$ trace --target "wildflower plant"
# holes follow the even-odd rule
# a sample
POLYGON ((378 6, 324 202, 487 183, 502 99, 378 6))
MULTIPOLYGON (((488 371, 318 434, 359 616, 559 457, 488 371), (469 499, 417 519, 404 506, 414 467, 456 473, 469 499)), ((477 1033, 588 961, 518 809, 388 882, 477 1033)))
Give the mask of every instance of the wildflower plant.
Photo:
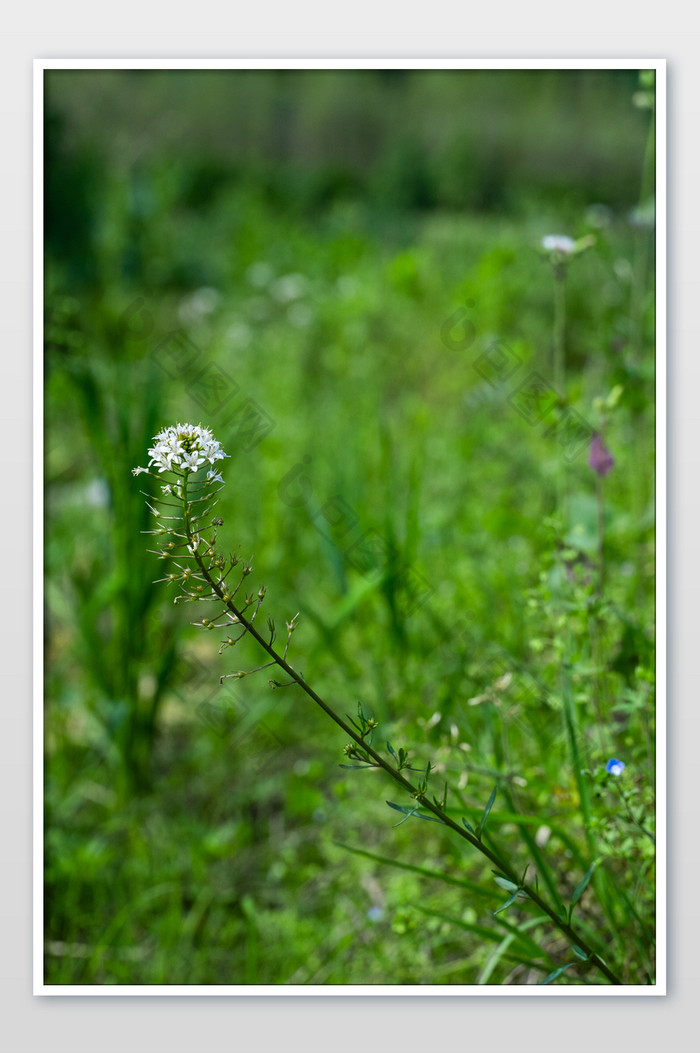
MULTIPOLYGON (((586 919, 573 916, 601 860, 594 858, 568 898, 561 895, 547 878, 547 895, 540 891, 538 874, 528 883, 528 866, 522 873, 490 836, 489 820, 499 787, 494 786, 478 822, 471 823, 446 802, 460 798, 445 782, 435 786, 433 761, 415 761, 406 747, 377 742, 379 722, 358 701, 355 715, 342 714, 307 682, 291 660, 291 642, 298 625, 298 613, 285 622, 284 647, 276 647, 276 623, 270 616, 263 625, 258 617, 267 593, 265 587, 249 588, 252 563, 219 548, 218 535, 224 519, 215 511, 224 481, 217 467, 228 456, 210 430, 201 425, 179 424, 164 429, 154 437, 147 467, 133 468, 133 474, 153 479, 153 489, 144 492, 156 523, 150 533, 158 547, 152 550, 165 564, 166 572, 159 580, 178 588, 174 603, 206 603, 206 613, 192 623, 205 631, 222 632, 219 654, 227 653, 246 637, 253 638, 266 658, 252 669, 233 669, 220 678, 241 678, 267 670, 270 689, 297 687, 341 729, 346 737, 341 768, 348 770, 381 769, 403 795, 399 801, 387 800, 387 805, 402 816, 396 826, 413 818, 438 823, 466 842, 489 862, 496 884, 507 897, 494 913, 498 916, 516 904, 534 913, 531 924, 546 921, 563 936, 573 959, 551 971, 541 983, 550 984, 571 968, 581 966, 600 975, 601 982, 620 986, 622 981, 606 960, 606 943, 586 919)), ((529 835, 523 835, 533 851, 529 835)))

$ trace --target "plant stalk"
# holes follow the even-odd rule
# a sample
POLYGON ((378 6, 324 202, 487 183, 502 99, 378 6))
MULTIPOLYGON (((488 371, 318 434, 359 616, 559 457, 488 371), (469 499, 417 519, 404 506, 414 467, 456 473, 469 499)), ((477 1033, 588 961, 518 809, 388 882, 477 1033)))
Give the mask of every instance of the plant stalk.
POLYGON ((414 797, 416 801, 493 863, 512 881, 548 916, 555 926, 588 955, 589 959, 613 985, 621 985, 621 981, 582 937, 543 900, 531 886, 521 883, 514 869, 480 840, 458 824, 424 794, 378 753, 322 699, 294 668, 273 647, 230 599, 224 599, 224 590, 212 577, 193 541, 187 493, 187 473, 185 473, 182 489, 183 519, 188 542, 200 572, 213 592, 238 620, 240 624, 257 642, 270 657, 363 751, 403 789, 414 797))

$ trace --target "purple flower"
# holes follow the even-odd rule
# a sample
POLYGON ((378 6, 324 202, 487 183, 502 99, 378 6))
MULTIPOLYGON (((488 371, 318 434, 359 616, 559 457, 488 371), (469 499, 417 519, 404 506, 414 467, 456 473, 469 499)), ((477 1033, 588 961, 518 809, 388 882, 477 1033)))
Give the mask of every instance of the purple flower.
POLYGON ((604 477, 610 472, 615 463, 615 459, 604 443, 600 434, 596 433, 591 443, 589 458, 589 465, 599 476, 604 477))
POLYGON ((606 764, 605 769, 607 772, 615 776, 620 776, 626 767, 625 762, 615 758, 611 758, 606 764))

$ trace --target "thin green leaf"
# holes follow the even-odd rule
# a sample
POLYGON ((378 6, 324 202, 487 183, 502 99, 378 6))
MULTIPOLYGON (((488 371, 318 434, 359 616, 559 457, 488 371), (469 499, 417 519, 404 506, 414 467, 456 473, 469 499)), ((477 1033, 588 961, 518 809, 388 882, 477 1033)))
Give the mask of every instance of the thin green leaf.
POLYGON ((416 814, 416 808, 410 811, 406 811, 403 819, 398 822, 395 826, 396 827, 403 824, 406 820, 416 814))
POLYGON ((427 916, 440 919, 463 930, 470 932, 492 942, 500 942, 502 938, 502 933, 496 930, 488 928, 484 926, 468 922, 463 919, 438 911, 425 907, 419 904, 415 904, 412 908, 427 916))
POLYGON ((477 828, 477 835, 481 840, 486 822, 496 797, 497 791, 497 786, 495 786, 488 800, 477 828))
POLYGON ((536 943, 534 939, 527 934, 529 929, 543 925, 544 918, 540 915, 515 924, 507 920, 505 916, 501 915, 496 918, 496 923, 512 933, 518 941, 526 945, 532 955, 536 958, 541 957, 545 957, 553 962, 552 954, 536 943))
POLYGON ((508 934, 504 937, 487 962, 477 982, 480 986, 487 984, 495 968, 501 959, 509 957, 508 947, 515 940, 525 939, 531 943, 535 953, 535 959, 527 959, 527 964, 535 968, 541 969, 544 967, 535 960, 544 954, 551 958, 548 952, 544 952, 526 935, 524 931, 542 923, 540 918, 533 918, 516 928, 502 918, 497 918, 498 924, 502 925, 508 929, 508 934))
POLYGON ((375 765, 365 764, 357 765, 353 765, 339 764, 340 768, 348 770, 355 770, 371 768, 375 767, 375 765))
POLYGON ((462 822, 465 827, 469 833, 470 833, 474 836, 476 836, 474 829, 472 827, 468 821, 464 818, 462 818, 462 822))
POLYGON ((600 859, 596 859, 589 868, 583 878, 574 891, 571 901, 571 907, 575 906, 580 899, 588 884, 594 872, 600 861, 600 859))
POLYGON ((573 945, 572 948, 573 952, 577 955, 577 957, 583 961, 588 961, 589 955, 579 947, 577 945, 573 945))
POLYGON ((467 879, 458 878, 412 864, 405 863, 389 857, 385 857, 362 849, 353 847, 335 840, 336 845, 345 850, 389 866, 440 881, 446 884, 469 890, 473 895, 485 899, 493 899, 496 894, 495 890, 483 886, 467 879))
POLYGON ((514 883, 510 879, 497 875, 494 880, 499 886, 507 891, 512 892, 517 892, 519 887, 519 886, 514 883))
POLYGON ((513 904, 518 897, 520 891, 516 890, 509 898, 509 899, 496 910, 492 913, 495 915, 499 914, 500 912, 505 910, 513 904))
POLYGON ((572 962, 558 968, 548 975, 544 980, 540 982, 540 985, 546 985, 551 983, 555 980, 567 970, 574 965, 579 964, 576 962, 572 962))
MULTIPOLYGON (((428 916, 438 918, 461 929, 472 933, 488 941, 501 944, 505 941, 502 932, 482 926, 464 921, 464 920, 444 913, 431 910, 420 905, 416 904, 414 909, 428 916)), ((540 969, 544 972, 546 967, 533 960, 531 955, 527 956, 523 951, 507 951, 503 950, 500 955, 506 959, 540 969)), ((534 950, 536 956, 552 958, 544 952, 528 937, 515 928, 511 927, 513 935, 508 942, 518 941, 522 936, 524 946, 526 951, 534 950)), ((504 924, 503 919, 499 919, 500 924, 504 924)))
POLYGON ((415 807, 412 809, 387 801, 386 802, 388 805, 396 810, 406 814, 407 817, 414 816, 428 821, 441 822, 441 820, 436 817, 430 816, 417 811, 415 807))
POLYGON ((389 741, 387 741, 386 745, 389 752, 396 762, 399 763, 399 759, 393 747, 389 741))

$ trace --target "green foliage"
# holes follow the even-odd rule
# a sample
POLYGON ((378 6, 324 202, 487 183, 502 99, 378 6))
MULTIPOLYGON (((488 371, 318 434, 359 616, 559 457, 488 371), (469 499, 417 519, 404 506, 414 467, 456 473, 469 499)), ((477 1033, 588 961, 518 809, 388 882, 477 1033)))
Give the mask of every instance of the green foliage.
MULTIPOLYGON (((561 103, 560 82, 547 74, 530 98, 531 125, 509 109, 512 89, 497 78, 486 102, 502 138, 435 128, 435 146, 425 146, 437 97, 450 114, 462 88, 444 75, 381 81, 382 105, 366 117, 376 81, 358 76, 348 96, 331 77, 322 93, 306 74, 288 97, 295 121, 307 120, 308 157, 274 165, 263 143, 283 134, 270 115, 285 95, 273 74, 256 79, 248 113, 235 113, 241 148, 174 156, 158 126, 138 155, 134 124, 114 113, 113 136, 98 136, 82 73, 51 76, 46 303, 47 714, 46 723, 46 974, 49 984, 600 983, 591 960, 545 920, 520 890, 526 879, 573 925, 627 984, 654 977, 654 682, 653 290, 646 229, 626 222, 638 198, 647 116, 630 108, 627 78, 589 78, 590 92, 561 103), (195 635, 187 608, 175 607, 148 535, 153 523, 132 473, 159 427, 177 420, 203 421, 231 454, 219 503, 228 538, 264 577, 278 625, 300 610, 296 666, 345 712, 368 746, 377 725, 388 757, 473 837, 510 855, 516 871, 494 876, 487 862, 408 795, 389 804, 383 773, 336 764, 344 740, 295 688, 270 692, 264 678, 218 681, 235 667, 217 632, 195 635), (566 464, 566 506, 555 504, 561 461, 555 435, 523 418, 509 396, 531 370, 550 377, 553 311, 552 270, 537 245, 553 229, 597 237, 596 245, 571 263, 566 286, 566 373, 568 404, 604 435, 617 463, 600 490, 585 451, 566 464), (521 364, 511 382, 495 383, 482 356, 499 340, 521 364), (365 172, 336 154, 335 139, 372 156, 365 172), (391 143, 378 147, 399 112, 407 116, 391 143), (252 405, 262 416, 259 437, 244 423, 252 405), (626 760, 619 779, 604 770, 611 756, 626 760), (575 105, 590 115, 588 125, 569 119, 575 105), (518 146, 521 125, 537 143, 518 146)), ((159 115, 172 81, 154 77, 151 90, 104 75, 103 104, 159 115)), ((181 80, 180 114, 199 129, 228 97, 218 82, 181 80)), ((243 664, 260 659, 245 640, 243 664)))

